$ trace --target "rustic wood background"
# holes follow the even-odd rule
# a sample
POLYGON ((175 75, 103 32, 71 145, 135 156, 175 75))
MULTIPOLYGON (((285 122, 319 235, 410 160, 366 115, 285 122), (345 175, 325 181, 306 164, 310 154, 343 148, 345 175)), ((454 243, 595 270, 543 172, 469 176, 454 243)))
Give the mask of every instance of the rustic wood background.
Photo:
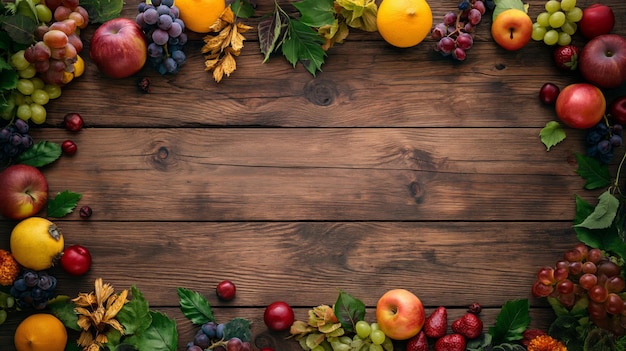
MULTIPOLYGON (((262 320, 264 307, 280 299, 295 307, 297 319, 304 319, 309 308, 335 302, 339 288, 361 299, 369 307, 366 319, 373 322, 375 302, 387 289, 408 288, 421 298, 429 312, 441 304, 450 308, 450 319, 460 315, 473 301, 482 304, 485 329, 492 325, 502 304, 510 299, 529 298, 532 306, 532 326, 546 328, 554 315, 545 301, 533 298, 529 291, 538 267, 552 264, 577 241, 572 228, 576 194, 593 203, 599 192, 585 191, 576 170, 575 153, 584 153, 584 131, 566 129, 567 139, 547 152, 539 138, 541 128, 556 117, 552 108, 541 105, 537 97, 540 86, 549 81, 563 87, 582 78, 556 70, 549 47, 533 41, 518 52, 508 52, 494 44, 490 34, 491 18, 485 15, 465 63, 454 62, 433 51, 430 37, 414 48, 396 49, 385 43, 378 34, 352 31, 346 42, 330 49, 322 72, 313 77, 299 65, 295 69, 280 55, 263 64, 256 30, 249 32, 235 72, 218 84, 203 67, 201 34, 191 34, 187 63, 177 75, 161 76, 149 67, 128 79, 112 80, 100 74, 89 58, 90 39, 96 24, 83 31, 86 74, 63 89, 62 97, 49 103, 47 123, 31 132, 37 140, 75 140, 80 151, 44 168, 52 195, 67 189, 84 195, 79 205, 91 205, 95 214, 85 221, 75 213, 55 221, 63 231, 67 243, 88 246, 94 257, 93 268, 85 277, 71 278, 56 267, 51 271, 59 278, 59 293, 72 296, 93 290, 93 280, 99 276, 119 290, 136 285, 154 308, 177 320, 181 350, 197 330, 179 311, 176 287, 186 287, 206 294, 220 322, 238 316, 252 320, 256 347, 271 346, 278 350, 300 350, 295 341, 283 339, 288 334, 268 332, 262 320), (218 301, 213 290, 222 279, 232 279, 238 287, 236 300, 226 303, 218 301), (64 114, 78 111, 86 121, 85 130, 70 134, 61 125, 64 114), (146 95, 136 87, 137 77, 150 77, 152 93, 146 95)), ((12 334, 25 313, 13 313, 0 329, 0 349, 13 351, 12 334)), ((617 16, 614 32, 626 36, 626 1, 606 0, 617 16)), ((456 0, 430 1, 435 23, 458 4, 456 0)), ((273 1, 258 0, 257 16, 244 22, 255 27, 261 16, 272 11, 273 1)), ((1 220, 0 248, 9 248, 9 234, 15 222, 1 220)), ((137 0, 126 2, 122 16, 135 18, 137 0)), ((543 9, 544 0, 531 0, 529 12, 533 18, 543 9)), ((608 100, 626 93, 624 87, 605 91, 608 100)), ((578 0, 583 8, 596 1, 578 0)), ((286 0, 279 4, 293 9, 286 0)))

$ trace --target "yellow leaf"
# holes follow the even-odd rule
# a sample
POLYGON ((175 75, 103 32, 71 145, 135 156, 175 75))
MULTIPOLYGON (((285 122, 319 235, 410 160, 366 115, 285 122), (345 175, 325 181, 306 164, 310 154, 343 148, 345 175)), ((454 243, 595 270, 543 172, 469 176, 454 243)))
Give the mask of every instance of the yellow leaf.
POLYGON ((240 51, 243 47, 244 46, 243 42, 246 40, 244 36, 242 34, 238 33, 236 29, 232 31, 230 42, 231 47, 236 51, 240 51))
POLYGON ((213 59, 209 59, 205 61, 205 70, 208 71, 212 70, 216 67, 219 62, 219 58, 217 57, 213 59))
POLYGON ((237 23, 237 28, 240 33, 244 33, 250 30, 254 28, 243 23, 237 23))
POLYGON ((236 62, 233 56, 228 52, 227 51, 222 61, 221 65, 223 68, 224 73, 228 76, 230 76, 230 74, 236 70, 236 62))
POLYGON ((221 66, 222 65, 218 65, 214 68, 213 73, 213 77, 215 81, 219 83, 222 80, 223 76, 223 70, 221 66))

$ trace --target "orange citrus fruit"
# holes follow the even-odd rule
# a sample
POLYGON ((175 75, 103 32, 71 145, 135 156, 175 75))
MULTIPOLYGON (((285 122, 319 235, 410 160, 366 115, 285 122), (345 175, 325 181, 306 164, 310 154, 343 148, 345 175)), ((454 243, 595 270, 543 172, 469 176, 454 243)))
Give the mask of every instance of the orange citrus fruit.
POLYGON ((38 313, 29 316, 20 323, 17 328, 14 335, 14 343, 17 351, 64 351, 65 349, 68 337, 66 328, 60 320, 51 314, 42 313, 38 313))
POLYGON ((424 0, 383 0, 378 9, 377 16, 377 24, 378 30, 383 39, 392 45, 402 48, 412 47, 420 43, 431 32, 432 22, 432 12, 428 3, 424 0))
POLYGON ((185 27, 194 32, 199 33, 207 33, 211 25, 220 17, 226 6, 224 0, 175 0, 175 6, 179 9, 180 17, 185 24, 185 27))
POLYGON ((20 264, 26 268, 38 271, 47 269, 51 267, 55 259, 60 255, 64 248, 64 240, 62 234, 56 225, 47 219, 40 217, 30 217, 23 220, 16 225, 13 230, 10 237, 10 246, 12 255, 20 264))

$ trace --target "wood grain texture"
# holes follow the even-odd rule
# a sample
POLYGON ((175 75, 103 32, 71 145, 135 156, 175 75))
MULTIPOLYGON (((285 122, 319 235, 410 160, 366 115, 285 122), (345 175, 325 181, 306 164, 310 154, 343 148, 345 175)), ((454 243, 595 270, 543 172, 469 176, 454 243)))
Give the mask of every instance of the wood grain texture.
MULTIPOLYGON (((61 142, 70 138, 78 144, 78 153, 43 168, 52 196, 65 189, 83 194, 79 205, 91 205, 95 214, 86 221, 74 213, 55 221, 63 231, 66 243, 88 246, 95 260, 91 271, 85 277, 70 277, 57 266, 50 271, 59 278, 59 293, 72 296, 92 290, 94 278, 101 277, 119 290, 136 285, 154 308, 177 320, 180 351, 197 331, 179 311, 176 287, 187 287, 206 295, 220 321, 242 316, 252 321, 256 347, 271 346, 278 351, 301 350, 286 334, 268 332, 262 320, 263 309, 273 301, 285 300, 295 307, 298 319, 305 319, 308 308, 335 302, 339 288, 363 300, 368 308, 367 320, 373 321, 375 302, 388 289, 400 287, 415 291, 430 311, 441 305, 449 308, 451 319, 460 316, 473 301, 484 305, 485 330, 493 324, 502 304, 510 299, 529 298, 533 327, 546 329, 554 316, 546 301, 532 297, 530 288, 539 267, 553 264, 577 242, 572 227, 576 194, 593 204, 599 192, 584 190, 575 155, 585 152, 585 131, 566 129, 567 139, 547 152, 539 137, 540 129, 557 118, 552 107, 541 105, 536 94, 547 80, 562 86, 580 80, 579 75, 560 72, 552 64, 551 48, 534 41, 518 52, 505 51, 491 40, 489 15, 480 24, 467 61, 457 64, 432 51, 432 38, 411 49, 393 49, 376 33, 351 32, 346 43, 331 48, 321 71, 315 77, 276 54, 265 64, 259 51, 256 27, 261 17, 272 10, 273 0, 259 0, 255 17, 245 21, 252 26, 234 73, 218 84, 203 69, 202 34, 190 33, 187 63, 177 75, 161 76, 148 66, 133 77, 113 81, 100 73, 87 55, 96 24, 83 30, 85 74, 64 88, 62 97, 47 104, 48 122, 33 129, 34 139, 61 142), (217 282, 229 278, 237 284, 237 299, 227 303, 219 301, 213 292, 217 282), (72 134, 61 127, 64 114, 78 111, 85 119, 86 129, 72 134), (149 77, 153 93, 141 93, 136 84, 138 77, 149 77)), ((16 313, 0 329, 0 350, 14 351, 12 335, 24 313, 16 313)), ((436 21, 458 4, 456 0, 429 1, 436 21)), ((9 248, 9 234, 16 222, 0 219, 0 248, 9 248)), ((618 18, 626 18, 626 1, 606 0, 618 18)), ((125 2, 122 17, 135 18, 137 0, 125 2)), ((542 11, 544 0, 530 0, 531 17, 542 11)), ((626 92, 624 87, 604 91, 608 101, 626 92)), ((617 21, 614 32, 626 36, 626 21, 617 21)), ((291 0, 280 0, 279 4, 295 15, 291 0)), ((596 1, 578 0, 583 7, 596 1)))

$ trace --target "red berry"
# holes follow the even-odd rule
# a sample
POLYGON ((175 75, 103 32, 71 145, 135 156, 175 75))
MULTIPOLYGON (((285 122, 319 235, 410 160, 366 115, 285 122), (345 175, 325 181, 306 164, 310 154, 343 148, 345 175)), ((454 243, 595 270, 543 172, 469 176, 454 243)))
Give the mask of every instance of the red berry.
POLYGON ((62 152, 67 155, 74 155, 77 151, 77 146, 73 141, 69 140, 65 140, 61 145, 62 152))
POLYGON ((224 280, 217 285, 216 290, 216 294, 218 298, 224 301, 229 301, 235 298, 236 292, 236 288, 235 284, 228 280, 224 280))
POLYGON ((478 337, 482 334, 483 330, 483 323, 481 319, 475 314, 468 312, 453 322, 451 327, 454 332, 462 335, 468 339, 473 339, 478 337))
POLYGON ((464 336, 455 332, 454 334, 449 334, 442 337, 437 340, 434 347, 435 351, 466 351, 466 340, 464 336))
POLYGON ((424 332, 427 337, 434 338, 439 338, 445 335, 447 331, 448 326, 447 315, 447 311, 445 307, 441 306, 433 311, 426 319, 423 328, 424 332))
POLYGON ((424 331, 420 331, 418 334, 410 339, 409 340, 406 347, 406 351, 428 351, 428 343, 426 335, 424 331))
POLYGON ((82 206, 79 211, 79 214, 81 218, 87 218, 91 217, 92 213, 93 213, 92 209, 88 206, 82 206))
POLYGON ((555 103, 560 92, 560 91, 559 87, 552 83, 545 83, 541 88, 539 92, 539 97, 542 102, 547 105, 550 105, 555 103))
POLYGON ((295 319, 294 311, 286 302, 278 301, 273 303, 266 307, 264 314, 264 321, 266 325, 270 330, 277 331, 281 331, 289 329, 293 323, 295 319))
POLYGON ((64 116, 64 125, 66 129, 73 132, 77 132, 81 130, 84 124, 84 121, 80 114, 76 113, 69 113, 64 116))

